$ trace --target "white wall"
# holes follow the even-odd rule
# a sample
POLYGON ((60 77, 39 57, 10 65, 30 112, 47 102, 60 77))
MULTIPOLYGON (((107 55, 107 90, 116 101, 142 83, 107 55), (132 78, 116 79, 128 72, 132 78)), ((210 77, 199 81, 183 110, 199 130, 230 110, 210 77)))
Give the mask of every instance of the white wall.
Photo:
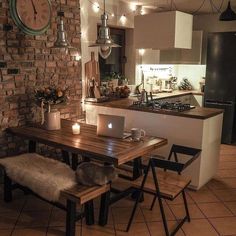
POLYGON ((144 73, 145 85, 145 89, 149 90, 150 86, 146 84, 146 80, 150 77, 156 77, 156 80, 161 79, 168 79, 172 76, 177 77, 178 79, 178 84, 179 86, 183 78, 187 78, 193 87, 194 90, 199 90, 200 88, 199 82, 203 78, 201 77, 205 77, 206 70, 206 66, 204 65, 185 65, 181 64, 177 65, 161 65, 155 64, 157 65, 139 65, 138 64, 136 73, 137 77, 136 78, 136 82, 137 84, 141 83, 142 73, 143 72, 144 73))
POLYGON ((205 77, 206 71, 206 66, 204 65, 175 65, 174 68, 174 73, 175 75, 178 79, 178 85, 184 77, 187 78, 192 85, 194 90, 199 90, 200 88, 200 87, 199 83, 203 76, 204 77, 205 77))
POLYGON ((213 14, 207 14, 205 15, 200 15, 194 16, 193 27, 194 30, 202 30, 208 32, 221 32, 232 31, 236 31, 236 22, 234 21, 219 21, 219 15, 217 14, 211 15, 213 14))

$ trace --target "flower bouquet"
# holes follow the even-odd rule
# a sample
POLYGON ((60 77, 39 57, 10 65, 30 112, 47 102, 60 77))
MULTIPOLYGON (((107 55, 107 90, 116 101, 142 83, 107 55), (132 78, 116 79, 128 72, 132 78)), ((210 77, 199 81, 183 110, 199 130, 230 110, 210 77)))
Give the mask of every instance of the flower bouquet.
POLYGON ((41 107, 41 111, 42 119, 41 124, 45 124, 45 128, 49 130, 55 130, 60 129, 60 112, 55 110, 51 112, 51 106, 64 103, 68 100, 67 91, 67 89, 63 89, 59 87, 51 86, 49 87, 41 88, 35 90, 35 96, 36 104, 40 106, 41 107), (46 104, 46 111, 44 114, 44 107, 46 104))

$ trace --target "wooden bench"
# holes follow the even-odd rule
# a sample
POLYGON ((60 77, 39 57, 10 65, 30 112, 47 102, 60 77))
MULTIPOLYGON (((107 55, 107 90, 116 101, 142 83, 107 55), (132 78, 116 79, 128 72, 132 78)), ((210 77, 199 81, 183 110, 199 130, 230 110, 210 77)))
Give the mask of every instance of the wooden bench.
MULTIPOLYGON (((18 183, 14 175, 13 178, 9 175, 10 171, 9 170, 14 167, 16 168, 15 164, 10 165, 7 159, 12 160, 20 161, 12 158, 21 158, 21 155, 1 160, 0 159, 0 164, 3 168, 4 172, 4 198, 5 202, 12 202, 12 190, 19 188, 25 192, 30 193, 51 204, 61 209, 66 211, 66 236, 75 236, 75 225, 77 220, 81 219, 85 216, 87 225, 94 224, 93 199, 101 196, 101 206, 99 219, 99 223, 102 225, 106 224, 108 208, 109 204, 105 204, 109 201, 110 186, 109 184, 101 186, 94 186, 90 187, 76 184, 69 188, 60 191, 60 199, 57 201, 51 201, 41 196, 35 191, 34 191, 26 184, 22 185, 22 182, 18 183), (84 205, 84 212, 76 213, 76 204, 84 205), (65 204, 61 202, 66 202, 65 204)), ((34 161, 34 154, 29 154, 31 159, 32 166, 27 162, 28 168, 35 168, 34 161)), ((46 160, 42 162, 58 162, 50 159, 40 157, 42 159, 39 161, 46 160)), ((61 165, 65 165, 65 169, 69 167, 64 164, 60 163, 60 167, 64 167, 61 165)), ((37 182, 34 182, 36 185, 41 183, 41 179, 37 182)), ((58 178, 60 177, 54 174, 53 178, 58 178)), ((35 154, 35 160, 39 155, 35 154)), ((29 178, 33 178, 33 176, 29 176, 29 178)), ((29 158, 27 156, 26 160, 29 158)))

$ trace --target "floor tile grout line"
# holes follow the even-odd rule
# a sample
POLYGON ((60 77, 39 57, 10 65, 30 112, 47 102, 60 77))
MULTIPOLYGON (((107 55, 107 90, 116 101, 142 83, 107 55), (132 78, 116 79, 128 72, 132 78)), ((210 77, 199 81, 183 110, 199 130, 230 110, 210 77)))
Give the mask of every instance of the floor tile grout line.
POLYGON ((49 217, 47 226, 46 230, 46 234, 45 235, 47 236, 48 235, 48 231, 50 227, 50 223, 53 212, 54 207, 52 207, 51 210, 49 217))
MULTIPOLYGON (((115 236, 117 235, 115 224, 115 220, 113 212, 113 209, 110 205, 109 208, 111 213, 112 219, 113 227, 115 234, 115 236)), ((81 234, 81 236, 82 236, 82 235, 81 234)))
POLYGON ((24 203, 23 203, 21 208, 19 212, 19 214, 16 221, 12 230, 11 234, 12 236, 15 230, 16 230, 16 226, 19 220, 24 208, 26 204, 28 199, 27 200, 27 196, 24 195, 25 198, 26 196, 26 199, 24 199, 24 203))
POLYGON ((211 193, 219 200, 220 200, 221 203, 233 214, 234 217, 236 215, 232 212, 234 211, 230 211, 232 210, 223 202, 225 201, 223 201, 216 195, 214 191, 210 189, 211 193))
MULTIPOLYGON (((152 236, 151 232, 148 225, 148 221, 147 221, 142 208, 143 207, 139 206, 141 212, 143 216, 145 224, 148 230, 150 236, 152 236)), ((141 205, 141 204, 140 203, 140 205, 141 205)))
MULTIPOLYGON (((179 219, 178 220, 174 213, 167 201, 165 199, 165 202, 168 208, 174 217, 177 223, 178 223, 179 219)), ((186 235, 183 229, 182 230, 182 225, 181 228, 178 230, 181 230, 184 235, 186 235)), ((184 205, 183 206, 184 208, 184 205)), ((188 223, 189 223, 189 222, 188 221, 188 223)))
MULTIPOLYGON (((216 228, 214 226, 209 220, 209 219, 200 208, 196 202, 197 209, 198 208, 202 214, 206 217, 206 219, 208 222, 213 228, 219 236, 220 236, 220 234, 216 228)), ((217 196, 216 196, 218 200, 219 200, 217 196)), ((211 190, 210 191, 211 193, 211 190)))
MULTIPOLYGON (((200 211, 206 218, 205 218, 208 222, 214 229, 219 236, 220 234, 212 224, 209 220, 208 218, 200 208, 198 205, 198 204, 192 197, 192 199, 196 205, 197 207, 200 211)), ((208 186, 206 186, 209 191, 212 192, 211 189, 210 190, 208 186)), ((218 197, 216 195, 216 198, 220 201, 218 197)))

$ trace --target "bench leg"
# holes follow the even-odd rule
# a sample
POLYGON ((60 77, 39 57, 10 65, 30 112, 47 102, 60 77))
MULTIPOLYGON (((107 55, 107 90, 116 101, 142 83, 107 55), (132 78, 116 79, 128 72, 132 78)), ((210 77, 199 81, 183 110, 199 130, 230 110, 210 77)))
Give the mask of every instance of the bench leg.
POLYGON ((10 178, 9 178, 5 172, 4 173, 4 201, 6 202, 8 202, 12 201, 12 182, 10 178))
POLYGON ((66 236, 75 236, 76 220, 76 203, 72 201, 68 200, 67 201, 67 207, 66 224, 66 236))
POLYGON ((110 191, 107 192, 102 194, 101 199, 100 207, 99 218, 99 225, 101 226, 105 226, 107 224, 109 211, 110 197, 110 191))
POLYGON ((86 224, 89 225, 93 225, 94 223, 94 213, 93 200, 91 200, 85 203, 85 212, 86 224))

